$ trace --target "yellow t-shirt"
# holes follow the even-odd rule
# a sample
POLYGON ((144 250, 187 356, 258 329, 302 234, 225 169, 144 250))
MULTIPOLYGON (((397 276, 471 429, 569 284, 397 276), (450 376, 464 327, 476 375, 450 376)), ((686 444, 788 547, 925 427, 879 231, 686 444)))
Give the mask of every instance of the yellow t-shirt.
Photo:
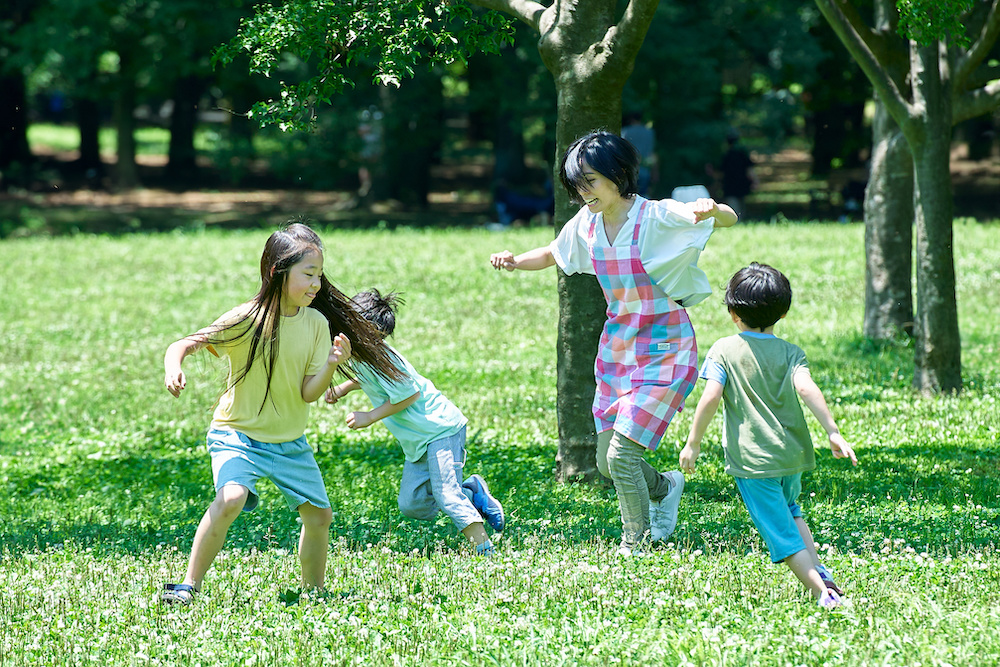
MULTIPOLYGON (((249 320, 232 329, 223 330, 208 337, 219 356, 227 358, 229 365, 226 392, 221 396, 213 417, 212 428, 232 429, 260 442, 273 443, 291 442, 303 435, 308 417, 308 405, 301 396, 302 384, 305 377, 319 372, 326 361, 332 344, 327 319, 314 308, 300 308, 296 316, 282 317, 279 326, 279 348, 266 401, 267 374, 263 357, 259 356, 264 345, 258 346, 258 356, 246 377, 234 386, 228 386, 242 372, 249 354, 252 337, 249 333, 230 341, 239 331, 250 331, 253 323, 249 320)), ((221 326, 236 320, 247 310, 245 305, 232 310, 218 319, 213 326, 221 326)))

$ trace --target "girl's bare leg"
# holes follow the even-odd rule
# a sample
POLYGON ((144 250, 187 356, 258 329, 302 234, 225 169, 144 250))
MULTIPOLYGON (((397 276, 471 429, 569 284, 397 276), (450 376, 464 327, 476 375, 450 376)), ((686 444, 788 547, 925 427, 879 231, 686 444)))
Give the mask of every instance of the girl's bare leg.
POLYGON ((305 589, 312 588, 323 589, 325 582, 325 575, 329 546, 329 530, 332 520, 332 510, 328 508, 318 508, 309 503, 303 503, 298 509, 302 522, 299 545, 299 554, 302 576, 301 586, 305 589))

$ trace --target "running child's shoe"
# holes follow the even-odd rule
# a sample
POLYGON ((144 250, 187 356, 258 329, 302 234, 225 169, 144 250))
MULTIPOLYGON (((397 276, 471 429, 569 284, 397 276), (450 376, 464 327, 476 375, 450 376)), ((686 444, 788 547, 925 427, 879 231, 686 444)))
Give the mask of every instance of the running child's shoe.
POLYGON ((505 524, 505 516, 501 503, 489 493, 489 489, 484 479, 480 475, 476 474, 471 476, 463 483, 463 487, 472 491, 472 503, 492 528, 498 532, 503 531, 505 524))
POLYGON ((678 519, 679 504, 684 486, 684 475, 679 471, 672 471, 664 474, 669 475, 674 482, 674 486, 666 496, 660 500, 650 502, 650 537, 652 541, 662 541, 672 534, 676 526, 678 519))
POLYGON ((831 574, 824 565, 818 565, 816 569, 827 588, 842 596, 844 592, 836 583, 831 574))

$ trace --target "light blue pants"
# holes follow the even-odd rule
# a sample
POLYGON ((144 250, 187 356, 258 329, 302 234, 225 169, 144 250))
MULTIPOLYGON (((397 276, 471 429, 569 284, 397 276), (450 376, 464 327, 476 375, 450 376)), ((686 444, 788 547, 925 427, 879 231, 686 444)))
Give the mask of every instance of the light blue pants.
POLYGON ((424 456, 416 462, 405 461, 398 499, 399 510, 404 516, 421 520, 434 520, 440 511, 446 514, 460 531, 474 523, 483 522, 483 518, 465 493, 462 487, 465 458, 466 429, 464 425, 459 431, 452 435, 430 443, 424 456))

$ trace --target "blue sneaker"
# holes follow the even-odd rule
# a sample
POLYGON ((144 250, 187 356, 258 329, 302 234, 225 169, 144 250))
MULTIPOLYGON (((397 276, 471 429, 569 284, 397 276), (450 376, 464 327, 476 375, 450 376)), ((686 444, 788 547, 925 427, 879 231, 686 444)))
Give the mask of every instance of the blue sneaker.
POLYGON ((476 474, 469 477, 463 484, 463 488, 469 489, 472 493, 472 503, 492 528, 498 532, 504 530, 505 516, 501 503, 491 495, 484 479, 476 474))

